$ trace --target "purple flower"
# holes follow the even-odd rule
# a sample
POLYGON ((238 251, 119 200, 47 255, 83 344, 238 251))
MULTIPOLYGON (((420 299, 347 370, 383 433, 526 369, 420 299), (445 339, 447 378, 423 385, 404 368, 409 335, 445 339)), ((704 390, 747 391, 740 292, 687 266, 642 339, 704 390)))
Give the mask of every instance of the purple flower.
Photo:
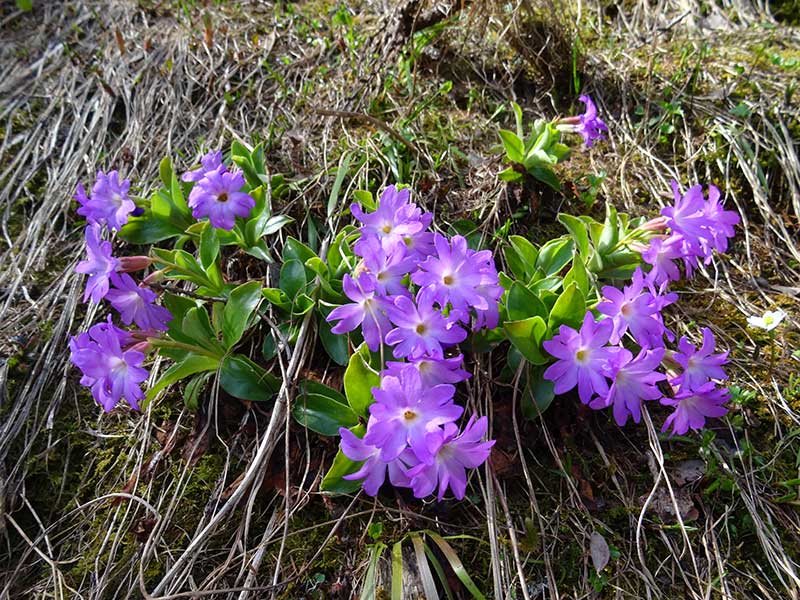
POLYGON ((199 181, 205 177, 210 173, 214 171, 227 171, 222 162, 222 151, 211 151, 200 158, 201 167, 197 169, 185 172, 180 179, 185 182, 195 182, 199 181))
POLYGON ((724 416, 728 411, 724 404, 729 398, 729 391, 725 388, 717 388, 713 382, 707 382, 696 390, 682 389, 672 398, 663 397, 660 404, 675 407, 674 412, 666 418, 662 431, 672 428, 672 435, 684 435, 689 429, 698 430, 704 427, 706 418, 719 417, 724 416))
POLYGON ((367 273, 361 273, 355 281, 350 275, 345 275, 343 279, 343 291, 353 303, 340 306, 332 310, 326 321, 340 320, 331 330, 334 334, 341 334, 352 331, 361 325, 364 339, 370 350, 377 351, 382 343, 386 334, 392 327, 386 312, 386 306, 391 303, 393 297, 381 297, 376 292, 376 279, 367 273))
POLYGON ((642 260, 652 266, 647 276, 654 284, 659 285, 672 281, 678 281, 681 277, 678 265, 672 260, 684 257, 682 240, 679 236, 671 235, 665 239, 657 237, 650 240, 650 244, 641 254, 642 260))
POLYGON ((241 172, 231 172, 217 170, 209 172, 195 184, 190 193, 187 205, 192 209, 192 216, 196 218, 209 217, 212 226, 226 230, 233 230, 236 216, 244 218, 248 217, 255 205, 255 200, 249 195, 241 191, 245 181, 241 172))
POLYGON ((88 223, 102 225, 106 223, 110 230, 117 231, 128 221, 128 217, 136 208, 135 203, 127 196, 130 186, 130 181, 126 179, 120 182, 118 172, 114 170, 106 174, 98 170, 96 181, 92 189, 91 198, 88 198, 82 185, 78 185, 75 198, 81 206, 77 210, 78 214, 86 217, 88 223))
POLYGON ((376 283, 376 290, 379 295, 410 295, 407 287, 403 284, 403 280, 408 273, 416 268, 416 260, 406 255, 405 244, 397 243, 391 251, 387 252, 376 237, 368 237, 359 239, 355 246, 355 252, 363 257, 364 265, 370 274, 374 276, 376 283))
POLYGON ((603 132, 609 131, 606 125, 597 115, 597 110, 595 105, 591 98, 587 95, 581 95, 578 99, 586 105, 586 109, 584 113, 579 115, 580 125, 577 129, 577 133, 580 133, 584 138, 587 147, 592 147, 594 140, 603 138, 603 132))
POLYGON ((74 270, 79 273, 89 275, 86 285, 84 296, 84 303, 91 297, 95 303, 99 303, 109 290, 109 278, 119 265, 119 261, 112 256, 112 245, 110 241, 102 241, 100 238, 101 226, 95 223, 86 227, 85 233, 87 260, 81 261, 74 270))
POLYGON ((409 445, 419 460, 429 460, 425 438, 428 433, 438 430, 439 426, 457 420, 464 410, 452 402, 455 389, 452 385, 444 384, 428 387, 423 384, 419 372, 412 365, 401 370, 398 377, 387 376, 382 379, 380 388, 372 388, 375 400, 369 407, 370 417, 364 443, 380 448, 380 458, 384 461, 388 462, 398 457, 409 445))
POLYGON ((407 255, 413 259, 416 264, 422 261, 435 252, 434 238, 435 234, 429 231, 422 231, 412 235, 407 235, 402 238, 406 248, 407 255))
POLYGON ((354 217, 363 224, 360 230, 362 238, 375 237, 379 239, 385 250, 389 252, 399 243, 405 243, 406 238, 411 238, 427 229, 432 220, 432 214, 423 212, 414 204, 409 202, 410 194, 410 189, 397 190, 394 185, 390 185, 383 191, 376 211, 368 214, 363 212, 362 208, 356 203, 351 204, 351 211, 354 217))
POLYGON ((723 367, 727 363, 728 351, 714 355, 715 345, 715 339, 712 331, 708 328, 703 328, 703 344, 699 350, 685 337, 681 337, 678 343, 678 351, 671 357, 684 369, 681 374, 670 380, 670 384, 689 390, 697 390, 712 379, 721 380, 728 379, 723 367))
POLYGON ((471 307, 481 311, 489 311, 491 295, 478 288, 482 286, 495 286, 498 282, 491 251, 487 250, 476 252, 468 248, 466 240, 463 236, 455 235, 449 244, 446 237, 436 233, 433 241, 438 255, 430 257, 419 265, 419 270, 411 275, 412 281, 419 286, 430 288, 434 294, 433 299, 443 307, 449 303, 453 309, 464 315, 468 314, 471 307))
POLYGON ((410 481, 406 475, 407 469, 418 463, 414 454, 406 450, 393 460, 388 462, 381 460, 379 456, 379 449, 366 443, 349 430, 341 427, 339 431, 341 438, 340 444, 342 453, 353 461, 364 461, 357 471, 349 475, 342 476, 346 480, 358 480, 363 479, 363 490, 370 496, 376 496, 386 477, 387 468, 390 481, 395 487, 410 487, 410 481))
POLYGON ((487 432, 488 421, 485 416, 476 420, 473 415, 459 436, 457 425, 453 423, 446 423, 443 430, 431 432, 426 436, 427 452, 433 459, 428 462, 421 462, 407 472, 415 497, 424 498, 433 492, 438 484, 437 500, 441 501, 449 486, 457 500, 463 499, 466 489, 467 478, 466 469, 476 468, 485 462, 489 456, 495 440, 481 441, 487 432))
POLYGON ((451 358, 437 358, 426 356, 417 359, 413 359, 407 363, 403 362, 387 361, 384 376, 398 377, 401 370, 409 365, 413 366, 420 374, 423 384, 429 388, 439 384, 455 384, 467 379, 472 375, 460 367, 463 363, 463 356, 459 355, 451 358))
POLYGON ((137 285, 133 279, 126 273, 116 274, 111 275, 111 281, 114 287, 106 293, 106 298, 119 313, 123 322, 128 325, 134 322, 141 328, 145 330, 155 330, 164 331, 168 329, 167 324, 171 321, 172 316, 168 309, 154 304, 157 294, 148 288, 137 285))
POLYGON ((682 196, 677 182, 673 181, 674 205, 663 208, 661 212, 667 219, 667 224, 674 233, 680 236, 684 242, 683 250, 685 258, 689 259, 694 256, 703 258, 706 264, 710 262, 713 249, 722 252, 727 251, 727 239, 735 234, 733 227, 740 222, 738 214, 732 211, 725 211, 719 201, 721 195, 717 187, 709 185, 708 200, 704 198, 701 184, 693 186, 682 196))
POLYGON ((91 388, 94 399, 107 411, 111 410, 124 398, 134 409, 139 410, 139 402, 144 396, 139 384, 147 379, 149 373, 141 367, 145 357, 143 353, 134 349, 123 350, 122 346, 128 344, 131 340, 130 335, 112 324, 110 315, 107 323, 100 323, 91 327, 88 332, 71 337, 69 344, 71 352, 70 360, 82 371, 81 384, 91 388))
POLYGON ((628 328, 638 344, 643 347, 654 347, 663 346, 663 337, 665 329, 659 317, 660 303, 650 292, 643 292, 645 279, 641 269, 637 268, 633 275, 631 285, 624 287, 623 292, 612 286, 603 286, 602 292, 606 301, 597 304, 597 311, 610 317, 614 325, 614 329, 610 339, 612 344, 617 344, 628 328))
POLYGON ((393 353, 396 358, 406 357, 419 358, 425 355, 439 358, 443 356, 443 347, 454 345, 466 339, 467 332, 453 321, 445 317, 440 310, 434 307, 433 293, 428 289, 423 289, 418 293, 416 307, 412 300, 404 296, 395 296, 394 303, 386 308, 390 320, 397 326, 386 335, 386 344, 395 346, 393 353))
POLYGON ((558 360, 544 372, 543 377, 555 383, 554 390, 555 394, 562 394, 572 389, 577 385, 580 399, 585 404, 590 402, 594 394, 605 396, 609 390, 606 377, 609 373, 609 362, 620 349, 605 347, 612 333, 613 325, 609 319, 596 322, 591 312, 587 312, 579 332, 565 325, 561 325, 558 334, 550 340, 543 342, 544 349, 558 360))
POLYGON ((719 202, 721 195, 719 189, 715 186, 709 184, 708 193, 708 199, 704 208, 704 214, 708 221, 708 226, 711 237, 711 244, 718 252, 723 253, 727 250, 728 244, 728 238, 734 237, 735 233, 734 226, 740 223, 740 216, 734 211, 725 211, 723 205, 719 202))
POLYGON ((634 422, 639 423, 641 418, 641 400, 659 400, 663 395, 655 383, 666 379, 665 375, 654 370, 661 364, 665 351, 663 347, 653 350, 643 349, 634 359, 631 352, 622 348, 609 362, 613 381, 606 395, 597 398, 589 405, 595 409, 601 409, 613 405, 614 418, 619 426, 624 426, 629 416, 633 417, 634 422))

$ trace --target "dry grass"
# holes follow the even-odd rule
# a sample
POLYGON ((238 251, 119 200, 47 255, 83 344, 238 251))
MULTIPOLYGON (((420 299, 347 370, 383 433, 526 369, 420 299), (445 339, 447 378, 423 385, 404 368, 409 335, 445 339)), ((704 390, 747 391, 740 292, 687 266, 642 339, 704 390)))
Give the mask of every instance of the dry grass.
MULTIPOLYGON (((197 5, 192 2, 37 2, 34 15, 7 12, 2 18, 0 186, 4 268, 0 273, 1 420, 0 425, 0 598, 169 598, 354 597, 368 568, 368 524, 381 522, 389 546, 411 531, 428 528, 455 537, 449 540, 487 596, 499 598, 799 598, 800 522, 797 512, 800 384, 790 376, 797 366, 800 196, 800 109, 794 88, 800 68, 800 32, 774 23, 763 5, 746 2, 633 2, 620 9, 606 4, 359 2, 353 29, 330 25, 335 3, 197 5), (573 199, 508 189, 496 180, 495 128, 508 118, 494 109, 515 98, 529 115, 567 113, 574 96, 572 50, 577 35, 581 38, 578 77, 609 117, 610 142, 578 157, 563 175, 607 171, 600 196, 637 215, 669 200, 669 180, 717 182, 743 217, 742 232, 729 256, 717 260, 686 289, 671 322, 677 334, 696 335, 696 323, 711 326, 733 353, 733 381, 752 394, 707 436, 668 441, 659 436, 648 413, 643 427, 619 429, 603 415, 588 414, 565 401, 531 422, 520 417, 515 385, 499 380, 503 357, 476 357, 475 373, 462 400, 473 410, 489 416, 498 444, 492 467, 473 476, 470 502, 437 505, 410 503, 406 496, 326 498, 317 489, 335 446, 289 422, 294 381, 311 376, 334 382, 341 373, 316 354, 313 323, 305 322, 293 351, 281 354, 275 366, 286 382, 274 406, 239 406, 212 389, 205 411, 194 415, 168 395, 140 414, 119 410, 101 417, 67 364, 66 339, 99 316, 80 302, 82 282, 72 270, 82 251, 70 195, 99 168, 117 167, 135 181, 153 180, 161 157, 171 154, 182 168, 202 149, 259 136, 267 145, 270 170, 286 175, 296 186, 282 210, 298 218, 295 234, 307 237, 310 220, 323 211, 339 155, 350 150, 366 158, 346 187, 378 189, 399 176, 412 184, 441 223, 471 216, 487 239, 524 205, 539 209, 516 219, 513 226, 536 237, 552 232, 555 210, 582 210, 573 199), (765 340, 744 327, 744 316, 779 306, 791 315, 777 342, 775 368, 767 367, 765 340), (588 547, 595 531, 619 551, 603 574, 594 573, 588 547), (444 30, 411 61, 411 32, 423 25, 444 30), (681 472, 699 458, 704 474, 688 482, 681 472)), ((320 219, 322 248, 342 223, 320 219)))

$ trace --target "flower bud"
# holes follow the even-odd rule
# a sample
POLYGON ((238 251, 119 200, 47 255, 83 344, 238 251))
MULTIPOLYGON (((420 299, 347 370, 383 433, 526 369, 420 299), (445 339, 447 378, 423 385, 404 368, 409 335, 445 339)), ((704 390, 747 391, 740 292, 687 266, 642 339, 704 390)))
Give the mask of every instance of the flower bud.
POLYGON ((119 264, 118 272, 130 272, 142 270, 154 262, 154 260, 147 256, 124 256, 118 258, 119 264))

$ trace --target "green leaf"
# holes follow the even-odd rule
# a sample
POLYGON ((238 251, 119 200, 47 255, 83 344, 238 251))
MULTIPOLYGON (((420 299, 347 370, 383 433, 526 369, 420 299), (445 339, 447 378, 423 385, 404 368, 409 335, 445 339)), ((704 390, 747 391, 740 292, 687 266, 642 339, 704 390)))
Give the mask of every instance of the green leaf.
POLYGON ((257 232, 256 237, 260 237, 276 233, 286 225, 294 221, 294 219, 287 215, 274 215, 267 220, 261 230, 257 232))
MULTIPOLYGON (((173 206, 178 214, 181 215, 188 216, 190 213, 188 206, 184 197, 183 188, 173 169, 171 180, 170 191, 170 195, 173 206)), ((175 217, 179 216, 172 213, 175 217)))
POLYGON ((294 299, 305 287, 307 283, 306 276, 306 270, 303 264, 299 260, 293 259, 285 261, 281 268, 279 283, 280 289, 284 291, 289 299, 294 299))
POLYGON ((521 408, 523 413, 526 418, 533 419, 537 417, 548 409, 555 397, 554 390, 554 382, 542 378, 543 368, 539 368, 531 369, 527 376, 527 382, 522 397, 521 408))
POLYGON ((503 328, 511 342, 529 362, 540 365, 549 362, 549 358, 542 353, 541 347, 541 343, 547 331, 547 325, 541 317, 535 316, 523 320, 513 321, 508 321, 503 324, 503 328))
POLYGON ((146 214, 139 217, 131 217, 128 221, 122 228, 120 232, 120 237, 129 243, 139 245, 146 245, 151 244, 182 235, 184 230, 168 222, 156 218, 151 215, 146 214))
POLYGON ((589 257, 589 237, 586 224, 580 219, 568 214, 560 213, 557 218, 572 236, 575 241, 576 247, 583 257, 589 257))
POLYGON ((538 257, 539 251, 528 239, 518 235, 509 235, 509 241, 526 266, 526 272, 533 272, 533 267, 536 263, 538 257))
POLYGON ((523 129, 523 117, 522 110, 518 103, 512 101, 511 105, 515 118, 515 123, 518 137, 522 138, 524 134, 523 129))
MULTIPOLYGON (((321 491, 339 493, 351 493, 359 489, 362 484, 362 480, 351 481, 342 479, 344 476, 356 472, 360 467, 362 462, 354 461, 346 457, 340 449, 336 455, 332 465, 322 480, 320 487, 321 491)), ((364 425, 358 425, 350 429, 356 436, 363 437, 365 430, 364 425)))
POLYGON ((145 402, 150 402, 164 389, 168 386, 178 381, 196 373, 207 371, 213 371, 217 369, 220 362, 220 358, 194 354, 189 354, 186 358, 167 369, 159 379, 147 392, 145 402))
POLYGON ((447 560, 458 579, 476 600, 485 600, 485 596, 481 593, 467 572, 457 554, 452 547, 443 538, 433 531, 427 530, 425 533, 436 543, 443 555, 447 560))
POLYGON ((598 254, 604 255, 617 244, 619 237, 619 222, 616 208, 609 202, 606 206, 606 216, 601 235, 597 245, 598 254))
POLYGON ((556 191, 560 191, 561 187, 561 183, 553 170, 545 166, 534 166, 527 171, 536 179, 547 185, 556 191))
POLYGON ((508 246, 503 249, 505 260, 514 277, 520 280, 528 280, 527 271, 527 267, 515 248, 512 246, 508 246))
POLYGON ((209 372, 205 372, 196 375, 187 382, 185 387, 183 397, 185 406, 190 410, 195 411, 199 408, 199 396, 205 387, 208 381, 213 374, 209 372))
POLYGON ((353 198, 357 203, 361 204, 363 209, 367 211, 372 211, 376 210, 377 206, 376 202, 373 195, 370 191, 366 190, 354 190, 353 193, 353 198))
POLYGON ((305 392, 296 398, 292 410, 293 417, 301 424, 314 431, 323 435, 330 436, 338 435, 340 427, 350 428, 358 424, 358 417, 348 405, 339 402, 333 397, 319 393, 305 392))
POLYGON ((216 229, 208 222, 201 233, 199 250, 201 263, 206 270, 215 262, 219 252, 220 244, 218 236, 216 234, 216 229))
POLYGON ((506 304, 508 315, 508 319, 514 321, 523 320, 533 316, 538 316, 543 319, 547 317, 548 313, 547 309, 537 295, 532 292, 519 282, 515 282, 512 286, 509 292, 506 304))
POLYGON ((280 389, 280 380, 243 355, 234 354, 226 357, 222 364, 220 375, 220 385, 227 393, 237 398, 253 401, 267 401, 280 389))
POLYGON ((563 324, 576 329, 580 329, 581 324, 587 311, 585 296, 577 287, 577 283, 573 282, 566 288, 558 298, 550 313, 548 324, 549 330, 554 332, 559 326, 563 324))
POLYGON ((369 417, 368 408, 373 403, 372 387, 380 387, 380 375, 369 366, 369 350, 364 342, 350 358, 344 377, 344 388, 348 403, 356 414, 365 418, 369 417))
POLYGON ((232 291, 223 311, 222 328, 223 342, 227 350, 232 348, 241 338, 247 326, 248 321, 262 299, 262 287, 259 281, 251 281, 237 287, 232 291))
POLYGON ((196 344, 221 356, 224 352, 224 350, 219 342, 215 333, 211 326, 210 320, 205 306, 196 306, 187 311, 183 319, 181 326, 182 333, 190 337, 196 344))
POLYGON ((393 545, 391 553, 392 574, 391 577, 391 600, 403 600, 403 570, 404 572, 402 549, 402 539, 393 545))
POLYGON ((513 132, 501 128, 498 133, 502 139, 507 158, 512 162, 517 163, 522 163, 524 160, 524 145, 521 139, 513 132))
POLYGON ((318 331, 321 343, 329 356, 336 363, 343 366, 348 365, 349 361, 348 350, 348 336, 341 334, 335 334, 331 332, 332 325, 325 320, 325 315, 320 314, 318 320, 318 331))
POLYGON ((264 288, 261 293, 267 300, 271 304, 287 312, 291 311, 292 302, 283 290, 276 288, 264 288))
POLYGON ((164 157, 159 164, 159 172, 160 178, 162 183, 165 188, 169 188, 171 186, 172 176, 173 171, 170 157, 164 157))
POLYGON ((345 152, 340 158, 337 170, 337 174, 328 200, 327 209, 327 216, 329 217, 333 215, 338 204, 339 195, 344 179, 348 172, 351 157, 349 153, 345 152))
POLYGON ((283 252, 283 257, 284 261, 293 260, 291 259, 298 260, 302 265, 304 263, 313 257, 317 256, 313 250, 303 243, 292 237, 288 237, 284 245, 283 252))
POLYGON ((555 275, 561 271, 565 265, 569 263, 573 256, 574 241, 569 237, 564 236, 549 241, 540 248, 535 267, 542 270, 546 276, 550 276, 555 275))
POLYGON ((583 258, 579 256, 575 256, 573 260, 573 266, 564 277, 563 284, 566 289, 574 281, 578 289, 585 297, 589 295, 591 284, 583 258))
POLYGON ((499 173, 498 176, 500 180, 512 183, 520 181, 523 177, 523 175, 511 167, 508 167, 499 173))

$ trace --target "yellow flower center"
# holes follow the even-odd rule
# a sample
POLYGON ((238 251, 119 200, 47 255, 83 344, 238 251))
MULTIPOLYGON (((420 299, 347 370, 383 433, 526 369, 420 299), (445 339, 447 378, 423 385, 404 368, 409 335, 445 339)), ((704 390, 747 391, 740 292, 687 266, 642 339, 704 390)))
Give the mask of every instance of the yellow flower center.
POLYGON ((451 275, 445 275, 443 278, 443 283, 448 286, 453 284, 454 280, 453 276, 451 275))

